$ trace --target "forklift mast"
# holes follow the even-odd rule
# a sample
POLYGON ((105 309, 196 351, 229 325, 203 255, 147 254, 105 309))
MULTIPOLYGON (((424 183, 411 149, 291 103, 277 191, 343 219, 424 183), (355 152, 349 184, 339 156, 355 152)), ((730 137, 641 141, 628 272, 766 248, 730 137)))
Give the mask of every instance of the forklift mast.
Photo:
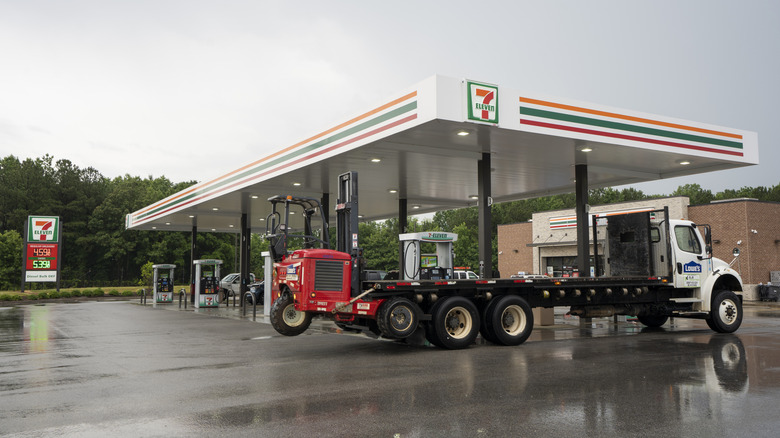
POLYGON ((352 262, 351 281, 351 296, 355 297, 361 293, 360 273, 362 266, 362 250, 359 246, 358 233, 358 213, 357 172, 352 171, 339 175, 337 206, 336 204, 337 220, 337 250, 351 255, 352 262))

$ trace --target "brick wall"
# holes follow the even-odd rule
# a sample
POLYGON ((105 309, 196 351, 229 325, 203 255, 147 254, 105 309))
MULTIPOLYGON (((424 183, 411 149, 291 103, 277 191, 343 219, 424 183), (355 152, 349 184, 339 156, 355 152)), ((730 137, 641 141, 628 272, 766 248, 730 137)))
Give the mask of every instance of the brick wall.
POLYGON ((740 260, 732 266, 741 274, 744 284, 756 284, 770 282, 770 271, 780 270, 780 243, 774 243, 780 239, 780 203, 764 202, 749 200, 736 200, 710 204, 689 206, 689 218, 696 223, 709 223, 713 230, 713 256, 729 262, 733 259, 732 252, 734 248, 740 248, 740 260))
POLYGON ((529 273, 533 273, 533 250, 526 245, 532 241, 532 236, 533 224, 529 222, 523 223, 498 225, 498 268, 502 277, 507 277, 520 271, 529 273))

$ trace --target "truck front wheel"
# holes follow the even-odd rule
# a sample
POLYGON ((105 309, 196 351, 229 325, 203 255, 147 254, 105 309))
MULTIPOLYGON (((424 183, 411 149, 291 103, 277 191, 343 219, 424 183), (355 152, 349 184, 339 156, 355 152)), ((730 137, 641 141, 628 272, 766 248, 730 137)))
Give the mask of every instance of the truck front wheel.
POLYGON ((448 298, 434 306, 429 336, 436 338, 434 344, 447 349, 463 349, 473 344, 479 332, 480 318, 476 306, 468 299, 456 296, 448 298))
POLYGON ((727 290, 716 291, 713 299, 709 318, 707 318, 707 324, 713 330, 720 333, 732 333, 740 327, 742 319, 742 308, 740 299, 734 292, 727 290))
POLYGON ((527 302, 522 297, 509 295, 499 298, 497 303, 491 310, 488 323, 492 328, 492 332, 498 344, 509 346, 514 346, 523 343, 530 335, 533 329, 534 321, 532 310, 527 302))
POLYGON ((270 318, 273 328, 279 333, 286 336, 296 336, 306 331, 311 323, 312 317, 310 313, 296 310, 294 306, 294 301, 292 297, 289 293, 283 293, 274 302, 270 311, 270 318))

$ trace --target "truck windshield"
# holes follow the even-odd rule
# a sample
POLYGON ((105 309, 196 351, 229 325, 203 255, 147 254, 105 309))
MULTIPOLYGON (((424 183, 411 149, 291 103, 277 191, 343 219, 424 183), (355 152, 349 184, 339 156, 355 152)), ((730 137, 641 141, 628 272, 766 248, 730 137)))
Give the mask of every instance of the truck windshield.
POLYGON ((686 252, 697 254, 701 254, 701 245, 692 227, 686 226, 675 226, 675 236, 679 249, 686 252))

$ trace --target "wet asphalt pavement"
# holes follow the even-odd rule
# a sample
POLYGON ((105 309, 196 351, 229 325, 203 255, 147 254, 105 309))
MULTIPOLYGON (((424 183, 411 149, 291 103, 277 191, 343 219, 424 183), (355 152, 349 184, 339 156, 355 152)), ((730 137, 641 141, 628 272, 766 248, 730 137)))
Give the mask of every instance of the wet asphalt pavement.
POLYGON ((579 436, 634 437, 770 437, 780 433, 780 307, 747 306, 742 328, 734 335, 713 334, 703 321, 676 319, 659 330, 644 330, 636 323, 598 319, 586 324, 558 313, 555 326, 536 329, 528 342, 515 348, 482 344, 458 351, 372 339, 362 335, 338 334, 331 324, 318 322, 306 334, 293 338, 280 336, 267 324, 240 317, 236 309, 179 310, 174 306, 140 306, 137 301, 64 303, 0 308, 0 436, 102 436, 437 437, 579 436))

